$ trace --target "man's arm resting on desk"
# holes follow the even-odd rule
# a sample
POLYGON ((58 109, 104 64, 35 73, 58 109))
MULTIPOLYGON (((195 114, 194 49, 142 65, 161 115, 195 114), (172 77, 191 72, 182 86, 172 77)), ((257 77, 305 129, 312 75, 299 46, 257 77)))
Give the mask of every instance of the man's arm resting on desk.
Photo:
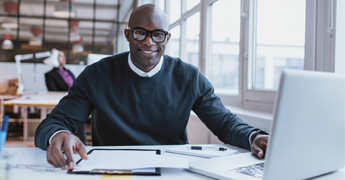
POLYGON ((88 158, 84 144, 79 140, 79 138, 67 131, 62 131, 52 136, 54 137, 51 138, 51 143, 48 147, 47 152, 47 161, 55 167, 59 167, 65 170, 72 169, 75 167, 76 163, 74 159, 73 158, 73 152, 74 154, 78 154, 80 155, 82 159, 88 159, 88 158), (65 156, 66 154, 67 160, 65 158, 63 154, 64 152, 65 156))

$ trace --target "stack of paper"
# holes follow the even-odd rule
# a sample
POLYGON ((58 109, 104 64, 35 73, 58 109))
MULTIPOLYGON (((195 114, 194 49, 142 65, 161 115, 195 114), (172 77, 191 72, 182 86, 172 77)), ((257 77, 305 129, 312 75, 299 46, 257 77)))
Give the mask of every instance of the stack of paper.
POLYGON ((225 156, 235 154, 239 151, 236 150, 228 149, 228 147, 219 145, 205 145, 201 146, 202 148, 202 150, 194 150, 191 145, 182 145, 184 146, 179 146, 171 148, 169 148, 165 150, 166 152, 175 153, 193 156, 203 157, 207 158, 211 158, 225 156), (224 148, 227 150, 223 151, 220 151, 219 148, 224 148))
POLYGON ((88 160, 83 160, 79 162, 77 166, 73 170, 73 172, 90 171, 95 168, 100 169, 128 169, 134 172, 154 172, 156 167, 177 168, 184 168, 189 169, 188 163, 185 159, 166 156, 156 155, 156 151, 150 151, 128 150, 123 151, 119 150, 103 150, 101 151, 94 151, 88 155, 88 160))

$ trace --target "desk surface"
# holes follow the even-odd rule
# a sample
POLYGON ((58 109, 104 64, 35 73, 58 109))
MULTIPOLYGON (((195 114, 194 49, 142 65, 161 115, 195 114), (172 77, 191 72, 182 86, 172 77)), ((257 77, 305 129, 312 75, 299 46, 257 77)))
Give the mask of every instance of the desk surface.
POLYGON ((24 95, 18 98, 5 101, 2 101, 2 104, 5 105, 17 105, 36 106, 56 106, 61 99, 63 97, 68 94, 64 93, 47 93, 45 94, 34 94, 24 95))
MULTIPOLYGON (((202 175, 190 172, 183 169, 165 168, 161 168, 161 176, 110 176, 112 177, 101 175, 85 175, 67 174, 65 170, 58 171, 54 172, 35 171, 26 169, 21 169, 13 168, 10 172, 10 179, 13 180, 21 179, 34 180, 46 179, 55 180, 68 179, 79 180, 109 180, 113 179, 134 180, 149 180, 153 179, 176 180, 197 180, 202 179, 206 180, 213 179, 202 175)), ((134 148, 143 149, 160 149, 162 150, 161 154, 163 155, 184 158, 189 162, 197 160, 204 159, 198 157, 181 155, 177 154, 169 153, 165 152, 165 149, 177 145, 162 145, 160 146, 99 146, 95 147, 87 146, 87 151, 93 148, 127 148, 136 149, 134 148)), ((317 180, 344 180, 344 168, 338 171, 319 177, 313 179, 317 180)), ((33 148, 4 148, 4 152, 8 151, 9 152, 20 149, 21 150, 28 151, 33 148)), ((240 153, 247 152, 247 151, 233 146, 227 145, 230 149, 234 149, 239 150, 240 153)), ((75 159, 79 159, 79 155, 75 155, 75 159)))

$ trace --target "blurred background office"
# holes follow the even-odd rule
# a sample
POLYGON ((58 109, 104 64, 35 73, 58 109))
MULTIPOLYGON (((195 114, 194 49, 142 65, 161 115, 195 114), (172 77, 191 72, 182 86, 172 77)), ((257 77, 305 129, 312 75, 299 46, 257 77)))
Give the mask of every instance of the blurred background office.
MULTIPOLYGON (((166 12, 169 24, 169 31, 172 35, 166 49, 166 54, 180 58, 184 61, 198 67, 214 85, 216 94, 220 97, 225 105, 244 120, 256 127, 269 130, 272 119, 273 106, 277 89, 279 85, 281 70, 285 68, 292 69, 320 71, 345 74, 345 1, 339 0, 29 0, 0 0, 0 35, 0 92, 3 96, 15 93, 15 80, 18 76, 16 70, 15 55, 45 52, 57 47, 65 53, 66 61, 65 67, 77 78, 80 72, 88 65, 99 60, 100 58, 129 50, 127 42, 123 34, 124 29, 128 27, 128 21, 131 11, 137 6, 148 3, 153 3, 166 12)), ((48 90, 45 84, 44 74, 53 68, 43 63, 44 58, 33 58, 21 62, 24 87, 24 92, 44 92, 48 90)), ((195 115, 191 114, 188 128, 189 142, 200 143, 219 143, 195 115)))

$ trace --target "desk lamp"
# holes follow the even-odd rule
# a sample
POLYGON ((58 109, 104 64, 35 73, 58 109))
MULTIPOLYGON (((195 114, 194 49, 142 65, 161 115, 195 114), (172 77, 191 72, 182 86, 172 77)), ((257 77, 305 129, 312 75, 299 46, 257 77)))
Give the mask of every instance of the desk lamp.
POLYGON ((59 65, 58 58, 59 50, 53 49, 52 52, 46 51, 48 52, 42 52, 33 54, 17 55, 15 56, 17 71, 18 81, 18 85, 17 94, 22 94, 24 90, 24 85, 22 80, 22 76, 21 61, 25 60, 29 60, 35 58, 40 58, 49 57, 43 61, 45 64, 55 66, 53 67, 58 67, 59 65))

